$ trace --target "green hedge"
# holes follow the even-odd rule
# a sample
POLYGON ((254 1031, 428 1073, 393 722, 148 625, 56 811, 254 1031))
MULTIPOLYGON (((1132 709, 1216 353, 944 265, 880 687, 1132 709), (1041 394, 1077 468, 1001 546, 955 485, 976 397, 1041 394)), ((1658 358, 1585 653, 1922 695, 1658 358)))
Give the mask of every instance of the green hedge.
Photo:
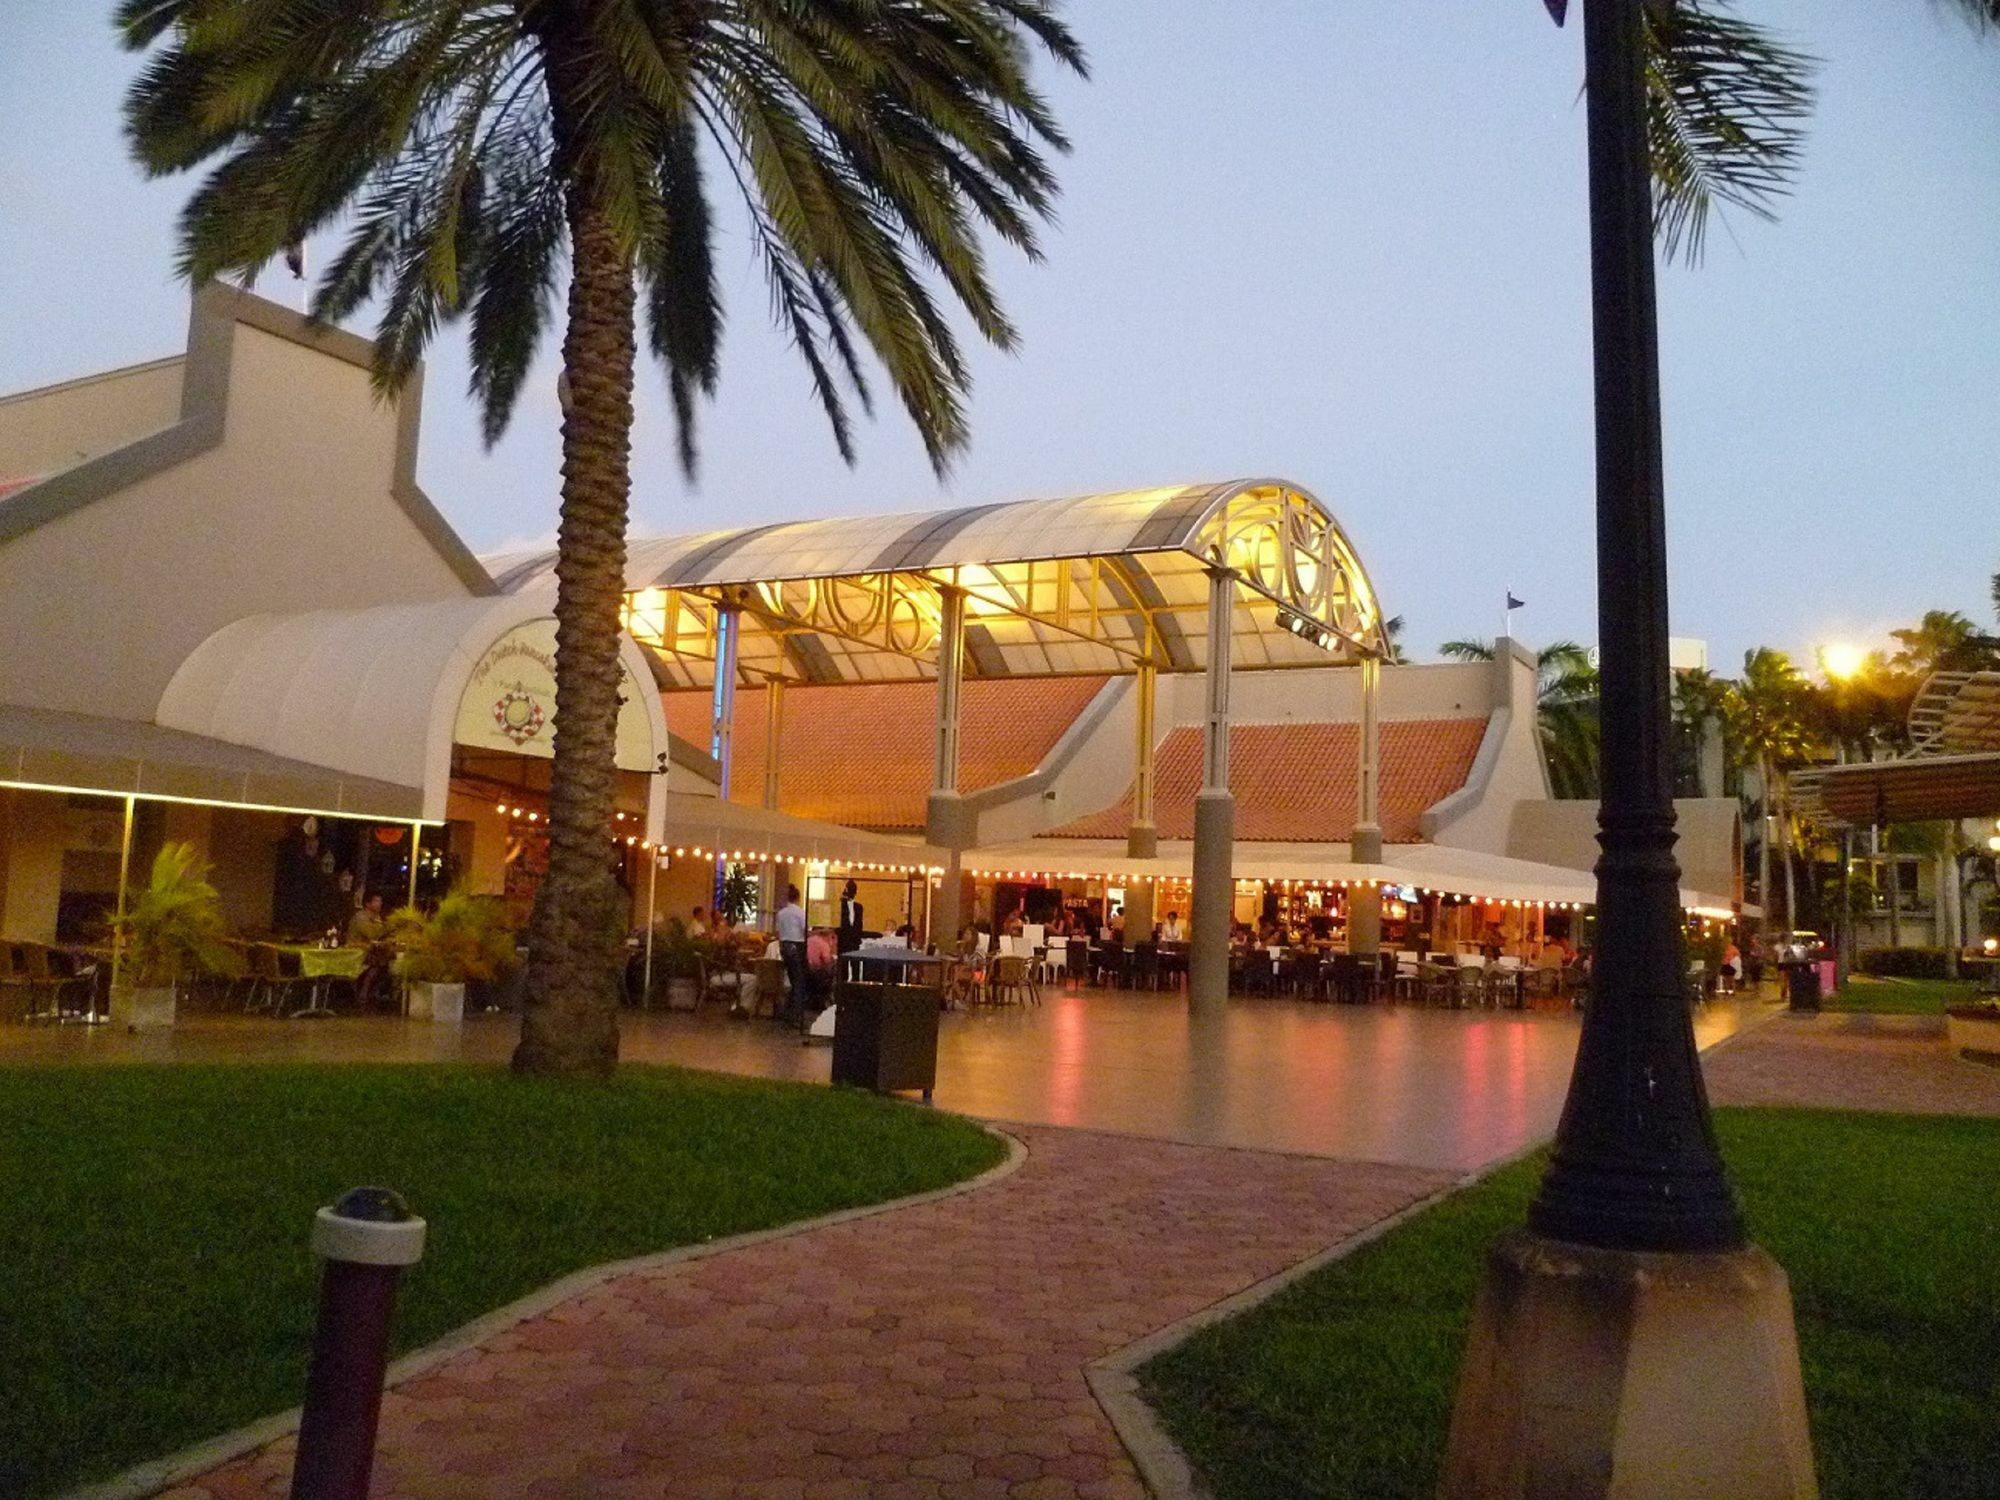
POLYGON ((1951 977, 1947 951, 1941 948, 1923 947, 1879 948, 1862 949, 1856 961, 1857 971, 1870 976, 1921 979, 1945 979, 1951 977))

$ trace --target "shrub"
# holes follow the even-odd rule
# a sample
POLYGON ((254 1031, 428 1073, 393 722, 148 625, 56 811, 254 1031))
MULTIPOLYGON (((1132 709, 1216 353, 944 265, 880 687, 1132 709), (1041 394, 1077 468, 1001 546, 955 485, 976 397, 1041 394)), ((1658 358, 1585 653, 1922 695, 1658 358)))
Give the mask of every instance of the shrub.
POLYGON ((1855 963, 1858 972, 1871 976, 1919 979, 1945 979, 1950 977, 1947 951, 1941 948, 1921 947, 1880 948, 1862 949, 1855 963))

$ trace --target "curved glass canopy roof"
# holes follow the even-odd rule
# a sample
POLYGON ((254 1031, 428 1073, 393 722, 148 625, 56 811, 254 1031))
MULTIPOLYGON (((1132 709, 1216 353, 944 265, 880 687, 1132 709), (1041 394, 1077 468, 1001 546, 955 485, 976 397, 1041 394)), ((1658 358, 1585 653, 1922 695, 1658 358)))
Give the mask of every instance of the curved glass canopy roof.
MULTIPOLYGON (((847 519, 812 520, 631 542, 627 553, 627 627, 656 656, 664 686, 694 688, 712 683, 720 615, 733 607, 741 623, 737 660, 745 678, 823 683, 924 678, 934 675, 944 589, 965 592, 967 675, 998 677, 1119 674, 1149 661, 1163 672, 1187 672, 1204 667, 1211 570, 1226 567, 1238 580, 1231 626, 1232 666, 1247 669, 1323 666, 1386 650, 1382 612, 1361 562, 1336 518, 1310 492, 1283 480, 1266 478, 847 519)), ((554 589, 553 551, 486 559, 490 571, 507 591, 554 589)))

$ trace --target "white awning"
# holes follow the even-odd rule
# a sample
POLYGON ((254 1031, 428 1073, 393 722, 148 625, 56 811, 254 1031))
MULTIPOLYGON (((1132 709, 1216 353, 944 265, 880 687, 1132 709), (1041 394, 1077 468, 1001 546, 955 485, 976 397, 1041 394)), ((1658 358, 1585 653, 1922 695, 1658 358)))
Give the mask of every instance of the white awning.
POLYGON ((768 858, 786 864, 826 863, 835 867, 880 869, 896 873, 919 873, 943 869, 947 852, 925 843, 803 818, 757 806, 694 793, 676 792, 666 795, 662 841, 669 853, 723 854, 752 863, 768 858))
MULTIPOLYGON (((248 617, 217 631, 185 660, 164 692, 155 718, 167 727, 421 792, 420 817, 443 821, 450 791, 453 749, 476 673, 491 669, 493 648, 547 621, 548 601, 536 597, 504 596, 248 617)), ((620 645, 630 681, 643 687, 626 695, 636 744, 629 770, 663 770, 670 742, 648 662, 639 647, 627 636, 620 645)), ((553 731, 552 706, 535 703, 529 723, 499 726, 521 753, 542 753, 553 731)), ((647 836, 658 839, 666 796, 664 775, 648 776, 647 836)), ((491 719, 494 705, 472 704, 491 719)), ((621 717, 621 765, 627 734, 621 717)))
MULTIPOLYGON (((1233 849, 1233 873, 1235 879, 1403 886, 1477 900, 1580 907, 1596 902, 1595 877, 1588 871, 1531 862, 1475 850, 1430 844, 1389 845, 1380 863, 1352 863, 1345 843, 1238 842, 1233 849)), ((1107 879, 1115 882, 1141 879, 1190 881, 1193 873, 1192 843, 1163 840, 1154 859, 1132 859, 1121 840, 1040 838, 966 851, 962 868, 983 875, 1107 879)), ((1708 915, 1731 915, 1728 899, 1683 887, 1680 898, 1684 909, 1708 915)))

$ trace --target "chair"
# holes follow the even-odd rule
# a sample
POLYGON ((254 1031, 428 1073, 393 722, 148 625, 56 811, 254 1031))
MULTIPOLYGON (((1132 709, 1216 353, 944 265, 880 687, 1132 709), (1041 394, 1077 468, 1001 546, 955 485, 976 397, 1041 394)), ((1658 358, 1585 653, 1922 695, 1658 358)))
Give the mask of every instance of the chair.
POLYGON ((1047 939, 1039 964, 1042 980, 1051 983, 1061 983, 1068 970, 1068 938, 1060 936, 1054 936, 1047 939))
POLYGON ((1159 950, 1155 943, 1148 941, 1136 945, 1131 951, 1131 987, 1137 989, 1142 987, 1155 990, 1159 988, 1160 973, 1159 950))
POLYGON ((1121 940, 1111 940, 1103 943, 1093 954, 1093 971, 1095 982, 1100 985, 1108 983, 1123 988, 1128 973, 1127 956, 1121 940))
POLYGON ((751 1016, 776 1016, 783 1009, 785 977, 783 959, 759 957, 754 964, 756 986, 750 1009, 751 1016))
POLYGON ((27 952, 37 945, 25 943, 0 943, 0 1009, 9 1020, 17 1018, 25 1022, 54 1021, 60 1018, 59 1003, 51 987, 30 974, 27 952))
POLYGON ((97 965, 94 959, 80 964, 68 955, 38 943, 19 944, 27 980, 31 988, 47 993, 50 999, 49 1015, 58 1021, 75 1019, 97 1022, 95 1002, 97 965))
POLYGON ((1008 954, 994 960, 990 985, 991 998, 995 1004, 1035 1004, 1036 998, 1028 973, 1028 961, 1020 956, 1008 954))

